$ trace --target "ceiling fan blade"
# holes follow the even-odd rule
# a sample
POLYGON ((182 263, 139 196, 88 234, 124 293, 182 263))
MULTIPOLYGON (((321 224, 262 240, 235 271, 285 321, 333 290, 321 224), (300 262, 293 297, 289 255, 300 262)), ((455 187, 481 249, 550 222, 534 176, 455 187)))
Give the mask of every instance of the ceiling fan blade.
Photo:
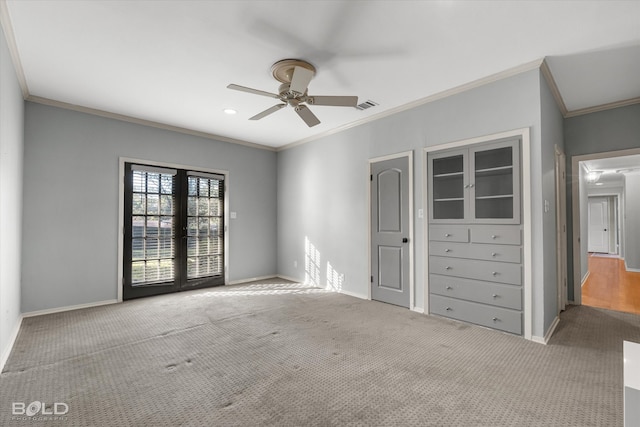
POLYGON ((278 104, 248 119, 251 120, 258 120, 263 118, 277 111, 288 105, 286 104, 278 104))
POLYGON ((300 105, 295 108, 296 113, 303 119, 303 121, 310 127, 320 124, 320 120, 304 105, 300 105))
POLYGON ((250 93, 269 97, 279 99, 279 95, 267 92, 238 85, 234 84, 230 84, 226 87, 233 90, 235 90, 250 93))
POLYGON ((314 71, 302 67, 296 66, 294 69, 294 70, 290 85, 290 91, 295 92, 301 95, 305 93, 310 82, 314 75, 314 71))
POLYGON ((313 105, 330 106, 336 106, 355 107, 357 106, 358 98, 357 96, 310 96, 307 100, 308 103, 313 105))

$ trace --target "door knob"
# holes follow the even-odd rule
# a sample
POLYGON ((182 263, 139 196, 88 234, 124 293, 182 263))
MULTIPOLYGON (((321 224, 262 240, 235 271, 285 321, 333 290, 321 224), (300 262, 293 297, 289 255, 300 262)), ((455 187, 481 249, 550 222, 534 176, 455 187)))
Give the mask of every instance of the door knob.
POLYGON ((402 243, 407 243, 408 242, 408 238, 404 237, 406 238, 402 238, 402 243))
POLYGON ((605 231, 607 231, 606 227, 604 230, 605 231))

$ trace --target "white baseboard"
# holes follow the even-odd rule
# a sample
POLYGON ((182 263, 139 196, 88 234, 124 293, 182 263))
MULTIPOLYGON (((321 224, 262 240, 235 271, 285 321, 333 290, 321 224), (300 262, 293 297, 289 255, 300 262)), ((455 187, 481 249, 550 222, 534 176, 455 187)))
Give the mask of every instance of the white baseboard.
POLYGON ((275 276, 281 279, 286 280, 297 283, 303 283, 303 281, 289 276, 279 274, 279 275, 275 276))
POLYGON ((584 286, 584 285, 586 281, 590 275, 590 271, 587 271, 587 273, 585 275, 582 279, 581 283, 581 287, 584 286))
POLYGON ((414 307, 410 309, 412 310, 410 311, 418 312, 416 313, 424 314, 425 312, 424 308, 418 307, 414 307))
POLYGON ((627 266, 626 259, 624 262, 625 270, 629 272, 640 272, 640 269, 631 268, 627 266))
POLYGON ((354 292, 348 291, 342 289, 337 291, 339 293, 354 297, 361 299, 368 300, 368 299, 367 295, 362 294, 354 292))
POLYGON ((3 352, 0 358, 0 373, 2 372, 7 361, 15 344, 21 325, 23 317, 21 314, 18 318, 13 331, 10 337, 5 349, 3 349, 3 352))
POLYGON ((556 328, 559 323, 560 319, 557 315, 556 317, 549 328, 544 337, 532 336, 532 341, 545 345, 547 345, 556 328))
POLYGON ((31 317, 44 315, 75 310, 94 307, 105 305, 114 304, 118 303, 117 298, 112 300, 108 300, 76 305, 41 310, 23 313, 22 317, 26 318, 31 317))
POLYGON ((275 275, 267 275, 265 276, 261 276, 250 278, 240 279, 228 282, 227 285, 234 285, 246 283, 256 281, 266 280, 276 278, 281 276, 275 275))

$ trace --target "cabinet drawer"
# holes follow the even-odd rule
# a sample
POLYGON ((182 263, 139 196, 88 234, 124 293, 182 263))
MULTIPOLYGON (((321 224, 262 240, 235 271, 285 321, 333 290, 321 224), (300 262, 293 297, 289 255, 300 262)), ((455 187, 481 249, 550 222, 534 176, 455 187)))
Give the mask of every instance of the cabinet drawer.
POLYGON ((519 310, 522 310, 522 292, 520 287, 453 277, 430 274, 429 279, 429 293, 477 302, 519 310))
POLYGON ((429 254, 432 255, 462 258, 476 259, 494 261, 518 263, 522 263, 521 248, 502 245, 480 244, 456 243, 441 242, 437 241, 433 241, 429 243, 429 254))
POLYGON ((516 264, 500 262, 475 260, 435 256, 429 256, 429 272, 435 274, 467 278, 486 281, 512 284, 515 285, 521 285, 522 281, 521 264, 516 264))
POLYGON ((513 310, 445 297, 437 295, 430 295, 429 299, 430 313, 468 322, 520 335, 522 334, 522 315, 520 311, 513 310))
POLYGON ((476 226, 471 226, 471 242, 476 243, 504 244, 509 245, 520 245, 522 242, 520 226, 501 226, 480 225, 476 226))
POLYGON ((462 242, 469 242, 469 235, 468 226, 431 225, 429 229, 429 240, 439 241, 462 242))

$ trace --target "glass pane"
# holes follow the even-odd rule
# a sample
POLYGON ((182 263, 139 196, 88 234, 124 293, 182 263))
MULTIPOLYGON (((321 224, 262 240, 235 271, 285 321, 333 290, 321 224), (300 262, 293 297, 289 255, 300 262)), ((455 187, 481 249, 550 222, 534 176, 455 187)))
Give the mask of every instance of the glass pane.
POLYGON ((146 173, 141 171, 133 171, 133 191, 136 192, 146 192, 146 173))
POLYGON ((508 166, 512 166, 512 147, 506 147, 475 152, 475 169, 478 170, 508 166))
POLYGON ((480 197, 502 195, 513 195, 513 172, 512 168, 505 169, 490 170, 483 172, 476 172, 475 179, 475 193, 476 197, 480 197))
POLYGON ((218 254, 222 254, 222 239, 219 237, 213 237, 209 239, 209 254, 215 255, 218 254))
POLYGON ((196 260, 198 260, 194 257, 191 257, 187 258, 187 274, 188 278, 192 278, 197 277, 197 265, 196 260))
POLYGON ((197 178, 195 177, 190 176, 189 178, 188 176, 188 195, 191 196, 197 196, 197 192, 198 186, 197 178))
POLYGON ((455 198, 464 198, 464 186, 463 175, 455 175, 451 176, 433 177, 433 195, 434 199, 455 198))
POLYGON ((149 216, 148 218, 147 216, 146 227, 146 235, 147 237, 151 236, 154 237, 158 236, 159 232, 159 218, 155 216, 149 216))
POLYGON ((144 239, 137 238, 133 238, 135 239, 132 239, 132 260, 143 260, 144 258, 144 239))
POLYGON ((193 216, 197 215, 197 208, 198 210, 197 204, 197 200, 199 200, 195 197, 188 197, 187 213, 189 216, 193 216))
POLYGON ((141 283, 145 281, 145 263, 146 262, 143 261, 139 262, 133 262, 132 265, 132 283, 136 284, 137 283, 141 283))
POLYGON ((481 199, 476 199, 476 218, 513 218, 513 197, 503 197, 505 198, 481 199))
POLYGON ((160 218, 160 228, 159 233, 161 237, 172 237, 174 234, 174 223, 173 225, 174 218, 171 216, 164 216, 160 218))
POLYGON ((222 257, 220 256, 209 257, 210 274, 215 274, 217 275, 222 274, 222 257))
POLYGON ((463 173, 463 155, 457 155, 455 156, 447 157, 445 158, 433 159, 433 175, 447 174, 454 173, 463 173))
POLYGON ((199 257, 198 259, 197 257, 197 262, 198 276, 205 276, 209 274, 208 262, 208 258, 206 257, 199 257))
POLYGON ((164 259, 159 261, 159 275, 158 279, 162 281, 168 281, 173 279, 174 265, 173 260, 168 259, 164 259))
POLYGON ((464 200, 456 200, 454 201, 434 201, 433 205, 434 211, 433 215, 435 219, 462 219, 464 216, 464 200))
POLYGON ((169 195, 164 195, 160 196, 160 213, 164 215, 172 215, 173 213, 173 197, 169 195))
POLYGON ((148 194, 147 197, 147 214, 151 215, 155 215, 159 214, 159 196, 157 195, 148 194))
POLYGON ((210 199, 209 200, 209 205, 210 215, 213 216, 220 216, 221 214, 221 206, 222 202, 221 199, 216 198, 212 198, 210 199))
POLYGON ((159 258, 173 258, 174 256, 174 250, 173 239, 160 239, 159 242, 159 258))
POLYGON ((144 215, 146 212, 146 199, 144 195, 142 194, 133 194, 132 197, 132 214, 137 215, 144 215))
POLYGON ((193 237, 188 237, 187 240, 187 256, 192 257, 197 255, 197 238, 193 237))
POLYGON ((146 218, 143 216, 134 216, 132 219, 132 235, 134 238, 137 237, 144 237, 145 233, 145 224, 146 218))
POLYGON ((199 228, 198 235, 202 236, 206 236, 208 235, 209 227, 209 218, 205 217, 200 217, 198 222, 199 224, 199 228))
POLYGON ((208 179, 200 178, 199 181, 199 195, 203 197, 208 197, 209 195, 209 184, 208 179))
POLYGON ((150 193, 159 193, 160 181, 160 175, 157 173, 147 173, 147 192, 150 193))
POLYGON ((208 255, 209 253, 209 247, 208 242, 209 244, 209 239, 205 237, 206 238, 199 238, 198 241, 198 255, 202 256, 203 255, 208 255))
POLYGON ((198 218, 196 217, 189 217, 187 221, 187 233, 189 236, 193 236, 197 235, 198 225, 198 218))
POLYGON ((209 200, 208 198, 200 197, 198 200, 198 207, 197 214, 201 216, 208 215, 209 213, 209 200))
POLYGON ((163 175, 165 174, 161 175, 161 193, 164 194, 172 194, 173 192, 173 176, 169 175, 163 175))
POLYGON ((146 259, 157 259, 158 257, 158 239, 148 239, 150 238, 146 239, 145 256, 146 259))
POLYGON ((220 227, 220 218, 210 218, 210 227, 209 232, 211 236, 217 236, 221 233, 219 233, 220 227))
POLYGON ((149 282, 158 281, 160 276, 159 275, 160 260, 151 260, 146 262, 145 276, 145 281, 149 282))

